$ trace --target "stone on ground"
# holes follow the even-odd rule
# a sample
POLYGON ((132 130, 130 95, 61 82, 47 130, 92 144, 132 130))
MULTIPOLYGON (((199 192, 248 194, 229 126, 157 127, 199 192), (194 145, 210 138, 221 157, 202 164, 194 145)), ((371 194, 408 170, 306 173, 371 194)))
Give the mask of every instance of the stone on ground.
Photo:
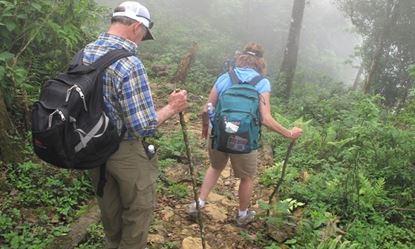
MULTIPOLYGON (((182 249, 201 249, 203 248, 202 243, 200 238, 188 237, 184 239, 182 243, 182 249)), ((206 241, 206 249, 211 249, 211 248, 206 241)))

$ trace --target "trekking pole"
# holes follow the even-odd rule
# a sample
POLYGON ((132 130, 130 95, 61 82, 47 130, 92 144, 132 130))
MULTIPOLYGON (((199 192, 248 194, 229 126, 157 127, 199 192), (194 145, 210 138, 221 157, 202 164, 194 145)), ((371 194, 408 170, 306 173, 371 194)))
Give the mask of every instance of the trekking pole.
POLYGON ((197 219, 200 230, 200 235, 202 243, 202 248, 205 249, 206 245, 204 233, 204 228, 202 220, 202 217, 198 200, 198 195, 196 187, 196 180, 194 176, 194 167, 191 153, 190 148, 188 136, 186 123, 185 122, 184 115, 181 111, 179 114, 180 118, 180 122, 183 134, 184 142, 185 142, 186 152, 189 162, 189 168, 191 177, 194 196, 194 200, 196 204, 197 214, 197 219))
MULTIPOLYGON (((274 190, 270 196, 269 199, 268 204, 271 205, 273 197, 274 197, 276 193, 278 193, 280 187, 284 179, 286 172, 287 165, 288 159, 291 153, 291 152, 296 140, 293 140, 290 144, 287 150, 285 158, 282 169, 281 175, 274 190)), ((270 214, 270 208, 268 208, 267 212, 267 216, 271 215, 270 214)))

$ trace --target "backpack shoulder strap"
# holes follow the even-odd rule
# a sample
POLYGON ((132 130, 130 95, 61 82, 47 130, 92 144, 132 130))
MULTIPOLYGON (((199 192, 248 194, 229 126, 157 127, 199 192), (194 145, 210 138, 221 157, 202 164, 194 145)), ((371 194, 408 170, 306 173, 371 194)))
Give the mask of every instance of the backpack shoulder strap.
POLYGON ((234 70, 234 67, 231 67, 228 72, 229 75, 232 82, 232 84, 237 84, 241 83, 241 81, 237 76, 234 70))
MULTIPOLYGON (((232 82, 232 84, 237 84, 241 83, 241 81, 237 76, 235 72, 233 66, 228 72, 232 82)), ((261 80, 265 78, 260 74, 254 77, 248 82, 245 83, 247 83, 253 86, 254 86, 261 81, 261 80)))
POLYGON ((91 66, 98 69, 99 70, 103 70, 112 64, 116 61, 122 58, 134 55, 135 54, 124 49, 115 49, 108 52, 99 58, 93 63, 92 62, 91 66))
POLYGON ((69 71, 73 69, 78 65, 82 64, 83 52, 83 48, 82 50, 78 51, 72 59, 69 65, 68 70, 69 71))
POLYGON ((258 83, 263 79, 265 78, 261 75, 258 75, 254 77, 248 82, 247 83, 253 86, 254 86, 258 83))
POLYGON ((83 73, 87 73, 92 71, 96 69, 101 72, 116 61, 122 58, 134 55, 135 54, 124 49, 115 49, 108 52, 99 58, 93 63, 89 65, 85 65, 81 62, 84 55, 84 51, 80 50, 73 58, 69 65, 67 72, 72 74, 83 73))

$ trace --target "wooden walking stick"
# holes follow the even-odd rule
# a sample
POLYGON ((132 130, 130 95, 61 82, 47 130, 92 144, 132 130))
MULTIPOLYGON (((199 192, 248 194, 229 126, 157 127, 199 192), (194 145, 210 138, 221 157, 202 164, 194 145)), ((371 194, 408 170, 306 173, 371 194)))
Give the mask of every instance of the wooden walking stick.
MULTIPOLYGON (((202 248, 205 249, 206 247, 206 243, 204 233, 204 228, 198 200, 199 199, 197 191, 197 185, 196 180, 194 176, 194 169, 193 160, 190 148, 186 123, 185 120, 184 115, 181 111, 179 114, 181 127, 183 133, 183 137, 185 145, 187 157, 189 161, 189 169, 191 178, 194 197, 194 200, 196 204, 197 214, 197 220, 200 230, 200 235, 202 243, 202 248)), ((194 61, 197 48, 197 43, 193 43, 192 47, 186 55, 182 59, 180 65, 179 65, 175 74, 170 81, 175 84, 175 91, 179 91, 176 87, 177 82, 183 82, 186 78, 189 71, 191 65, 194 61)))
POLYGON ((183 134, 184 142, 185 142, 186 152, 189 162, 189 168, 191 177, 194 196, 194 200, 196 204, 197 214, 197 220, 200 230, 200 236, 202 241, 202 245, 203 249, 205 249, 206 245, 204 233, 204 228, 202 220, 202 215, 200 211, 200 208, 198 200, 198 195, 196 186, 196 180, 194 176, 194 168, 188 137, 187 128, 184 117, 184 116, 183 112, 179 113, 180 117, 180 122, 183 134))
MULTIPOLYGON (((288 159, 291 153, 293 147, 295 143, 295 140, 293 140, 290 144, 287 150, 285 158, 282 169, 281 175, 274 190, 270 196, 269 199, 268 204, 270 205, 272 204, 272 200, 276 193, 278 193, 280 187, 284 179, 286 172, 287 165, 288 159)), ((267 216, 271 215, 270 214, 270 209, 268 209, 267 212, 267 216)))

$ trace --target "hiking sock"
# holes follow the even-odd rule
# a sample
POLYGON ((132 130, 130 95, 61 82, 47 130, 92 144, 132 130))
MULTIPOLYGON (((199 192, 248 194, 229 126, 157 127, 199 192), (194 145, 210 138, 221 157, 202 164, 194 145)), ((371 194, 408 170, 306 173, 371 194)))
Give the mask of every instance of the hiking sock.
POLYGON ((240 210, 238 210, 238 217, 243 217, 247 215, 247 213, 248 209, 246 209, 242 211, 240 210))
POLYGON ((200 197, 198 200, 199 204, 199 208, 203 208, 205 205, 205 201, 200 199, 200 197))

